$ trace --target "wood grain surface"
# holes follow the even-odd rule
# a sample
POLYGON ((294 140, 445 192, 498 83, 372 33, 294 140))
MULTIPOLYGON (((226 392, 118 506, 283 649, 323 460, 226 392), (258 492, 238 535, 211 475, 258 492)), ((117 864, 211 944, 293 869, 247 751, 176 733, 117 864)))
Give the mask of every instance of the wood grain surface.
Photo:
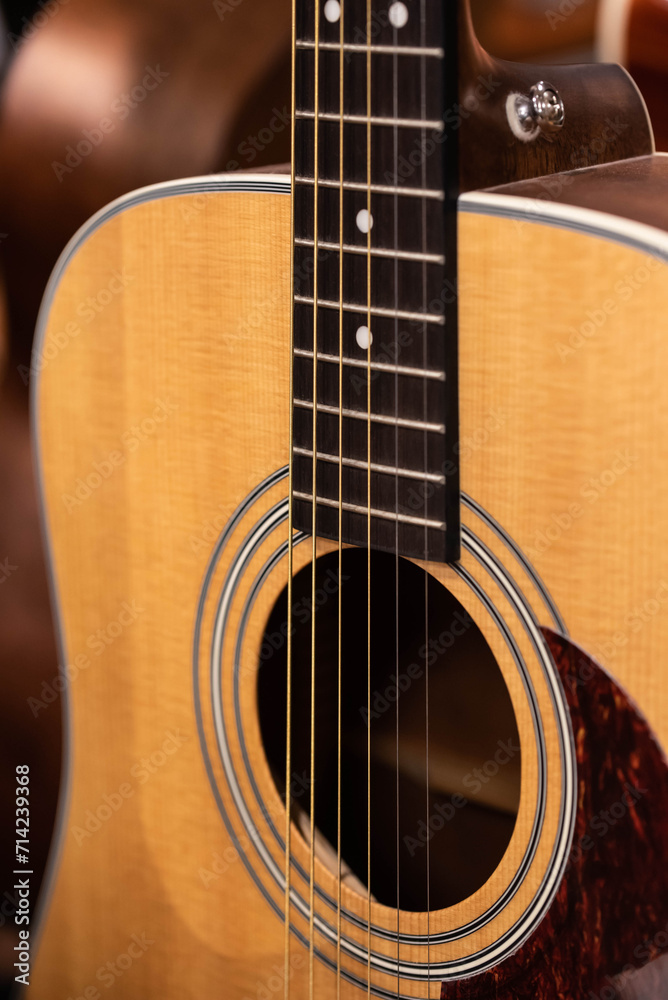
MULTIPOLYGON (((208 657, 216 604, 204 603, 197 677, 202 709, 200 735, 193 706, 192 641, 198 600, 213 544, 239 502, 288 460, 289 198, 276 194, 218 193, 157 199, 117 215, 88 238, 66 269, 50 313, 37 399, 37 430, 66 664, 70 665, 68 793, 63 800, 60 853, 31 995, 53 999, 103 987, 104 965, 127 953, 134 936, 150 941, 117 983, 126 997, 202 995, 224 986, 228 997, 256 996, 286 973, 282 924, 267 903, 281 905, 279 886, 268 880, 249 841, 243 851, 266 892, 253 882, 224 824, 215 788, 237 838, 244 836, 217 752, 208 657), (88 330, 67 333, 81 303, 115 276, 125 282, 88 330), (202 748, 214 749, 207 774, 202 748)), ((595 654, 639 704, 662 741, 668 741, 668 706, 661 663, 668 625, 667 526, 661 487, 668 415, 663 386, 668 344, 657 321, 668 305, 668 280, 664 265, 640 251, 606 240, 533 223, 468 214, 460 216, 462 480, 464 490, 495 517, 539 571, 575 639, 595 654)), ((430 932, 444 931, 483 914, 514 877, 528 841, 537 792, 537 759, 526 693, 497 627, 471 589, 446 566, 430 566, 475 619, 494 652, 510 691, 523 748, 521 801, 515 832, 500 867, 476 895, 430 917, 430 932)), ((431 962, 457 960, 497 940, 529 904, 547 872, 558 823, 563 775, 550 693, 511 605, 471 557, 464 564, 489 592, 514 633, 528 666, 546 732, 548 786, 546 818, 537 853, 518 893, 500 915, 464 939, 431 947, 431 962)), ((252 773, 264 805, 252 804, 252 820, 278 864, 283 854, 268 832, 272 816, 280 826, 282 807, 260 744, 254 684, 265 621, 287 577, 280 561, 260 591, 247 624, 238 720, 232 703, 231 638, 224 639, 220 702, 228 730, 244 728, 250 773, 234 740, 230 752, 246 797, 252 773)), ((218 593, 245 533, 287 493, 281 480, 244 512, 211 579, 211 593, 218 593)), ((238 628, 251 580, 286 533, 285 525, 259 545, 230 607, 230 629, 238 628)), ((308 952, 294 938, 288 958, 292 997, 308 995, 308 952)), ((505 544, 469 512, 464 519, 501 562, 522 573, 505 544)), ((334 974, 316 960, 314 972, 317 996, 335 996, 334 974)), ((346 887, 344 905, 364 923, 368 909, 364 896, 346 887)), ((524 581, 525 598, 545 625, 546 607, 532 583, 524 581)), ((396 928, 396 912, 373 903, 372 918, 380 928, 396 928)), ((405 932, 426 933, 425 914, 401 913, 405 932)), ((397 944, 373 933, 373 948, 395 960, 397 944)), ((330 893, 335 889, 332 873, 318 860, 317 883, 330 893)), ((397 990, 396 975, 373 973, 374 987, 397 990)), ((426 962, 424 948, 405 945, 400 958, 426 962)), ((400 980, 406 994, 426 997, 426 985, 400 980)), ((295 834, 295 860, 308 865, 307 845, 295 834)), ((366 930, 351 923, 345 930, 364 946, 366 930)), ((364 976, 366 966, 345 958, 348 973, 364 976)), ((295 552, 296 569, 309 560, 304 545, 295 552)), ((353 996, 359 988, 344 981, 340 995, 353 996)), ((296 931, 309 931, 302 917, 293 912, 296 931)), ((323 954, 333 960, 335 948, 319 939, 323 954)))

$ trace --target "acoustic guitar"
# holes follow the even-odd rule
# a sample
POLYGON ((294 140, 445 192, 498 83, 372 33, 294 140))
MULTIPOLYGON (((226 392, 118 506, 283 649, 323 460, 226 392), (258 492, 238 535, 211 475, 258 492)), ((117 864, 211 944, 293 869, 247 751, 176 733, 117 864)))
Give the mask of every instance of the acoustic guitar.
POLYGON ((292 172, 236 173, 139 189, 98 213, 65 249, 45 295, 37 338, 34 432, 66 691, 67 740, 58 832, 37 928, 27 893, 17 967, 33 998, 196 998, 502 998, 663 997, 668 979, 668 772, 660 744, 668 739, 664 654, 668 641, 668 397, 667 159, 655 155, 644 103, 619 66, 533 67, 492 61, 474 39, 466 3, 297 0, 293 28, 292 172), (78 306, 105 287, 110 294, 84 333, 72 328, 78 306))

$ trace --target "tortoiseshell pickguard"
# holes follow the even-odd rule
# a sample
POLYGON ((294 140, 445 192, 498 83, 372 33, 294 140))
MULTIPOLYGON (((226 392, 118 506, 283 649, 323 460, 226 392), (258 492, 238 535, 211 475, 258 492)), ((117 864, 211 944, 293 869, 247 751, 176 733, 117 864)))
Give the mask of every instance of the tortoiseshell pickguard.
POLYGON ((627 696, 598 664, 568 639, 548 629, 542 630, 562 679, 571 716, 578 766, 578 805, 575 832, 567 868, 554 901, 535 933, 517 952, 494 969, 477 976, 442 984, 441 1000, 668 1000, 668 763, 647 724, 627 696))

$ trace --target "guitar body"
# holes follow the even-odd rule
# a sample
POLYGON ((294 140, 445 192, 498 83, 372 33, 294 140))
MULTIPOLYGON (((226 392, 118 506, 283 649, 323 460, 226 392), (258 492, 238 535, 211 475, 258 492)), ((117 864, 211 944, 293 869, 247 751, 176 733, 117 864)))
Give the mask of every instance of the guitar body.
MULTIPOLYGON (((464 499, 462 562, 427 565, 429 576, 458 602, 490 648, 510 697, 521 748, 521 782, 514 826, 500 858, 475 891, 429 914, 373 901, 356 884, 344 884, 337 932, 337 880, 326 860, 315 858, 315 932, 308 921, 308 837, 293 823, 292 932, 286 954, 284 927, 284 804, 268 763, 258 711, 258 678, 287 633, 266 626, 287 581, 290 329, 290 181, 282 175, 231 176, 147 188, 114 204, 81 231, 60 260, 43 307, 36 357, 44 359, 33 398, 36 448, 64 670, 68 731, 60 814, 29 996, 46 1000, 103 996, 113 984, 127 999, 224 996, 228 1000, 282 996, 287 973, 291 999, 353 997, 367 993, 408 996, 574 998, 615 986, 620 997, 665 996, 668 834, 666 770, 659 744, 668 745, 665 651, 668 646, 668 441, 667 234, 658 228, 575 207, 495 194, 465 196, 459 212, 461 478, 464 499), (74 334, 78 309, 102 289, 114 289, 89 325, 74 334)), ((295 573, 311 563, 311 540, 294 547, 295 573)), ((435 824, 428 839, 433 859, 446 844, 435 824)), ((449 710, 434 697, 430 706, 432 730, 449 710)), ((319 558, 336 551, 336 543, 317 540, 319 558)))

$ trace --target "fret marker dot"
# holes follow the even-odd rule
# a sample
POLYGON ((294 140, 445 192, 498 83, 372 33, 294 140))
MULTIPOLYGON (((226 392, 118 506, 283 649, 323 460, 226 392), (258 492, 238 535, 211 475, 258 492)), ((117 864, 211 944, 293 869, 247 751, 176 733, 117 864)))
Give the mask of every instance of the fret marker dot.
POLYGON ((404 27, 408 20, 409 16, 408 8, 401 0, 397 0, 397 2, 392 3, 389 9, 389 19, 392 26, 398 29, 404 27))
POLYGON ((356 340, 360 348, 364 350, 367 350, 373 342, 373 335, 367 327, 361 325, 356 332, 356 340))
POLYGON ((367 209, 362 209, 357 213, 356 222, 358 229, 363 233, 368 233, 373 227, 374 222, 373 217, 368 211, 367 209))
POLYGON ((327 21, 331 23, 335 23, 340 19, 341 11, 340 3, 336 0, 327 0, 324 6, 324 14, 327 21))

